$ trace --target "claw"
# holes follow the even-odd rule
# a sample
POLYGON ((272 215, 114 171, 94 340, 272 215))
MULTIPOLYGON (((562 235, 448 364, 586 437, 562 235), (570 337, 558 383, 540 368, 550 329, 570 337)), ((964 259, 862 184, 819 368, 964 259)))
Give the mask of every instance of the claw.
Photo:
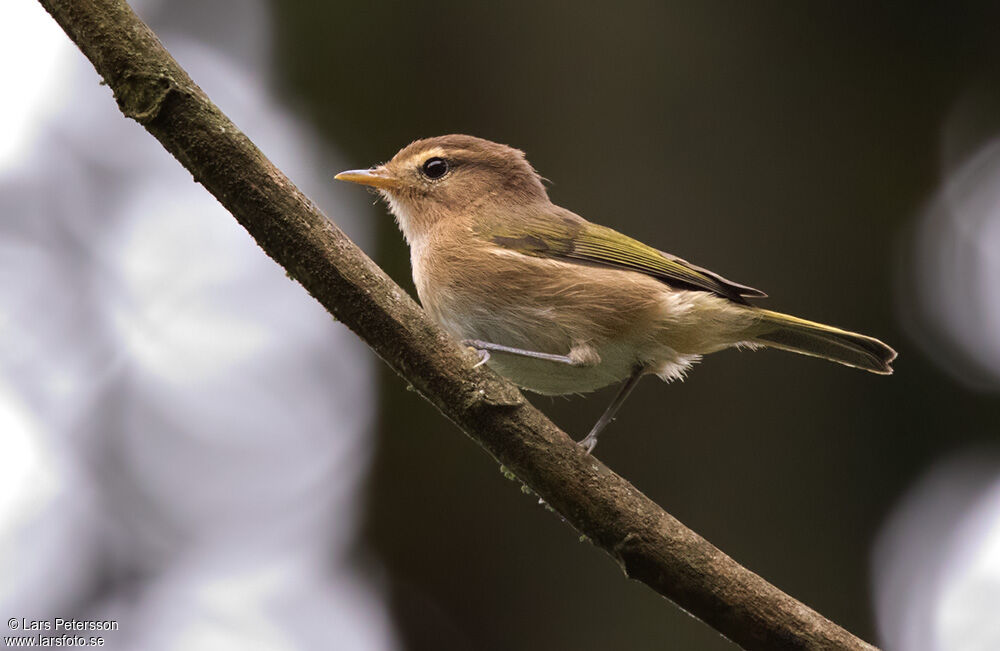
POLYGON ((587 454, 591 454, 596 446, 598 440, 596 436, 592 436, 588 435, 588 436, 578 442, 578 446, 583 447, 587 454))
POLYGON ((475 364, 472 368, 475 369, 485 364, 490 360, 491 356, 488 350, 477 349, 473 348, 479 353, 481 357, 480 361, 475 364))

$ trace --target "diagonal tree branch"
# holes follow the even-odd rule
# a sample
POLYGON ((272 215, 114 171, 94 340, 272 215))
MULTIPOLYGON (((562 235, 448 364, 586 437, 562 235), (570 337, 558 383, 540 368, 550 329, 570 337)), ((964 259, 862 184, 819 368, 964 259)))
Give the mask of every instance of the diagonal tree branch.
POLYGON ((338 319, 347 325, 422 395, 621 565, 627 576, 643 582, 746 649, 875 649, 749 571, 686 527, 594 457, 585 454, 570 438, 527 402, 516 388, 485 368, 473 369, 478 356, 466 351, 427 320, 421 309, 312 204, 200 90, 123 0, 40 0, 112 89, 122 113, 143 125, 235 216, 268 255, 278 262, 338 319))

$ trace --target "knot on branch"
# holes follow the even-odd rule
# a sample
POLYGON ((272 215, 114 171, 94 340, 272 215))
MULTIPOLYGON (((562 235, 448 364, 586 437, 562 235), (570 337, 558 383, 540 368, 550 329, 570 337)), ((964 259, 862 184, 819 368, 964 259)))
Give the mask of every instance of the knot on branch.
POLYGON ((489 407, 495 407, 516 408, 525 405, 525 399, 521 393, 511 387, 501 385, 499 386, 482 387, 476 390, 471 407, 482 405, 489 407))
POLYGON ((144 125, 149 124, 158 116, 168 95, 178 88, 171 76, 163 73, 144 73, 131 71, 125 73, 119 82, 113 85, 115 99, 124 115, 144 125))
POLYGON ((630 563, 629 558, 635 556, 643 544, 642 537, 632 531, 611 547, 610 551, 613 557, 627 578, 635 579, 634 570, 630 569, 630 563))

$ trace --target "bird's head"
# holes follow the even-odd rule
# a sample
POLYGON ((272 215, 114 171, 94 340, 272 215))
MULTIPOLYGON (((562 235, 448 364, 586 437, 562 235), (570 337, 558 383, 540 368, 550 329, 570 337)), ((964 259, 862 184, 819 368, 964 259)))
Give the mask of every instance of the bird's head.
POLYGON ((505 145, 466 135, 448 135, 415 141, 401 150, 388 163, 365 170, 349 170, 336 175, 336 179, 374 187, 387 201, 405 237, 412 243, 444 219, 473 219, 482 210, 512 210, 541 202, 549 202, 540 178, 520 151, 505 145))

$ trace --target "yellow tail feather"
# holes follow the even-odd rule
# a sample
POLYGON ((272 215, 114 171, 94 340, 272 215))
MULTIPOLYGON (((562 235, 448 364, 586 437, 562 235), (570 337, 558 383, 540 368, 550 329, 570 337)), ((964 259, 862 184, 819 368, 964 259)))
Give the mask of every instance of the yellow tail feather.
POLYGON ((890 365, 897 353, 884 343, 874 338, 784 314, 762 309, 755 309, 761 318, 754 330, 753 341, 765 346, 817 357, 880 374, 891 374, 893 370, 890 365))

